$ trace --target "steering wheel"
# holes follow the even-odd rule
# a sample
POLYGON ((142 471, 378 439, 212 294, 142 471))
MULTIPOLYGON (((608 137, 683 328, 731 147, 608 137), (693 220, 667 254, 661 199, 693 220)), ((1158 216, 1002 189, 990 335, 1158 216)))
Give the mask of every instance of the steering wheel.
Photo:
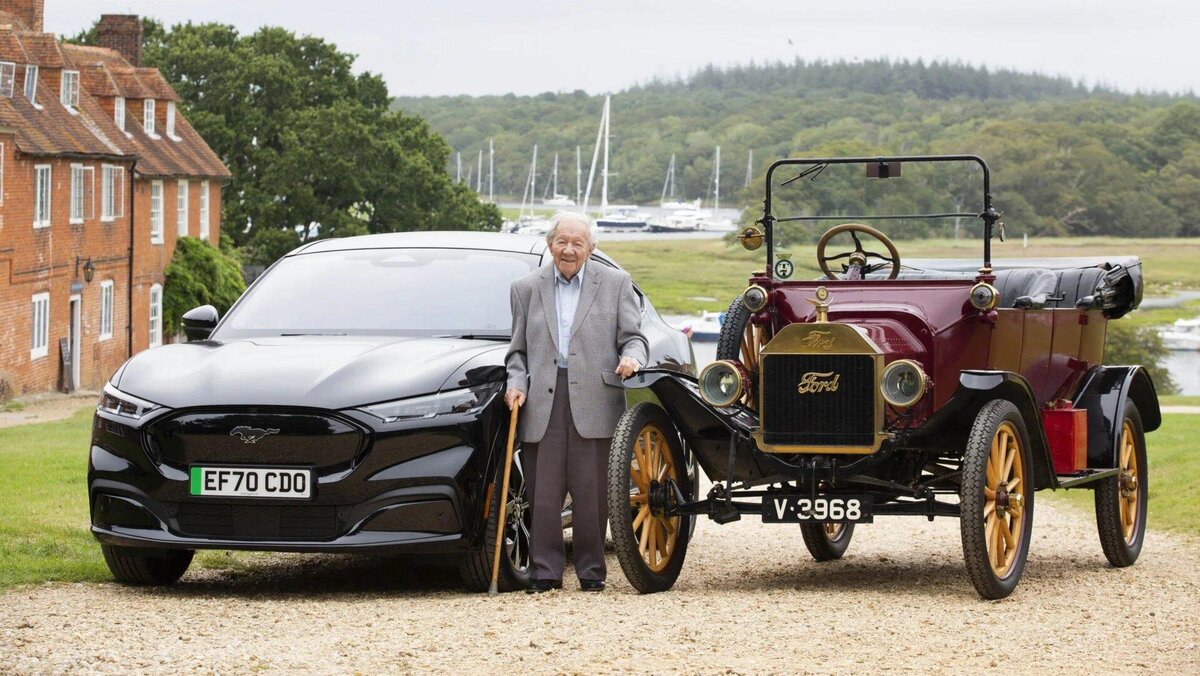
POLYGON ((848 258, 845 279, 862 279, 864 274, 873 270, 872 266, 868 265, 867 259, 874 258, 891 263, 891 272, 888 279, 897 279, 901 266, 900 257, 897 249, 890 239, 880 231, 867 225, 856 223, 844 223, 833 227, 823 234, 817 245, 816 256, 821 269, 828 279, 835 280, 840 278, 832 272, 829 266, 830 261, 848 258), (825 250, 828 243, 835 235, 844 232, 849 232, 855 244, 855 250, 832 256, 825 256, 825 250), (883 244, 890 253, 890 257, 871 251, 865 250, 858 236, 859 232, 868 235, 883 244))

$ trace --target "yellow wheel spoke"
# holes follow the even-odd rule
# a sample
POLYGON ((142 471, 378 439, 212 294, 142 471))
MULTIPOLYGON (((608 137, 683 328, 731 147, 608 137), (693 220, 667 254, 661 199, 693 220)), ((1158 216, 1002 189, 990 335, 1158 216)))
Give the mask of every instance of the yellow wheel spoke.
POLYGON ((985 486, 984 491, 985 498, 990 502, 994 502, 996 495, 996 491, 993 489, 985 486))
POLYGON ((995 510, 995 502, 989 501, 985 506, 983 514, 985 518, 986 518, 993 514, 995 510))
POLYGON ((1004 541, 1008 549, 1014 549, 1016 546, 1016 540, 1008 524, 1005 519, 1002 518, 998 520, 999 528, 1004 541))
POLYGON ((643 504, 647 502, 648 496, 644 494, 635 494, 630 496, 630 504, 643 504))
POLYGON ((1022 480, 1021 476, 1019 475, 1013 478, 1008 482, 1007 487, 1007 491, 1010 493, 1015 493, 1018 489, 1021 484, 1022 480))
POLYGON ((640 468, 636 470, 631 467, 630 474, 631 478, 635 483, 640 491, 644 493, 648 492, 648 483, 645 479, 640 470, 640 468))
POLYGON ((648 505, 643 505, 640 509, 632 524, 632 529, 636 532, 640 524, 644 522, 646 518, 650 516, 650 510, 648 505))

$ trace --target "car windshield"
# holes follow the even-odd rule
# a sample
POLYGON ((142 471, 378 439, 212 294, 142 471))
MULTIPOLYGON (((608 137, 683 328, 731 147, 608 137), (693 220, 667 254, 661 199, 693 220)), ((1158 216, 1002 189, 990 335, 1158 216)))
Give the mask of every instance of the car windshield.
POLYGON ((509 290, 511 282, 538 267, 541 257, 531 254, 469 249, 367 249, 303 254, 283 259, 254 284, 213 334, 214 339, 287 335, 393 335, 507 337, 511 329, 509 290))
MULTIPOLYGON (((812 246, 829 230, 842 223, 859 223, 876 229, 894 241, 935 238, 975 240, 982 254, 984 223, 979 216, 984 210, 984 169, 972 159, 957 158, 934 161, 905 158, 897 162, 822 160, 792 164, 780 163, 770 174, 771 245, 769 255, 772 272, 777 279, 786 280, 799 268, 812 267, 812 246)), ((882 244, 862 233, 846 231, 832 236, 827 244, 826 255, 834 256, 856 250, 858 237, 862 250, 888 255, 882 244)), ((829 261, 835 272, 840 270, 846 259, 829 261)), ((873 258, 867 262, 877 265, 881 261, 873 258)))

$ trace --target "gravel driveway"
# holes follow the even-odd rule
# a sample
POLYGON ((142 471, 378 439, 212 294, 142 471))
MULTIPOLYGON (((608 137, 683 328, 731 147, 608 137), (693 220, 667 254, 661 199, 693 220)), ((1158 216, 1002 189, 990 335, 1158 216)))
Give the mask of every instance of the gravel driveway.
POLYGON ((58 584, 14 589, 0 598, 0 672, 247 672, 251 671, 360 672, 434 671, 483 672, 766 672, 974 671, 1097 673, 1119 672, 1200 673, 1200 541, 1151 531, 1140 562, 1127 570, 1110 569, 1103 559, 1091 516, 1044 500, 1038 502, 1030 562, 1015 596, 1000 602, 980 601, 964 575, 957 521, 886 517, 859 529, 845 560, 820 565, 809 558, 796 527, 762 525, 752 517, 724 527, 702 520, 678 585, 671 592, 647 597, 634 594, 610 554, 610 589, 596 596, 569 589, 541 595, 509 594, 498 598, 460 593, 453 572, 408 569, 396 560, 331 556, 271 555, 249 571, 193 570, 171 590, 128 589, 112 584, 58 584))

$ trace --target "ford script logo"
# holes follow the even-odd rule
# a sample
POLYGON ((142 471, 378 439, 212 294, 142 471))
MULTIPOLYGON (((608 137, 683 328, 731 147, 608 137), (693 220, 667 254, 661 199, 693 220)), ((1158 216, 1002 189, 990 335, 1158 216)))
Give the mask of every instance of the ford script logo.
POLYGON ((840 374, 833 372, 808 372, 803 375, 798 385, 797 390, 798 394, 803 395, 814 393, 836 392, 837 391, 840 378, 840 374))
POLYGON ((279 433, 280 430, 275 428, 265 429, 240 425, 230 430, 230 436, 238 436, 247 444, 251 444, 255 443, 266 436, 279 433))
POLYGON ((802 348, 811 349, 828 350, 834 346, 835 339, 831 331, 820 331, 814 330, 804 337, 799 343, 802 348))

